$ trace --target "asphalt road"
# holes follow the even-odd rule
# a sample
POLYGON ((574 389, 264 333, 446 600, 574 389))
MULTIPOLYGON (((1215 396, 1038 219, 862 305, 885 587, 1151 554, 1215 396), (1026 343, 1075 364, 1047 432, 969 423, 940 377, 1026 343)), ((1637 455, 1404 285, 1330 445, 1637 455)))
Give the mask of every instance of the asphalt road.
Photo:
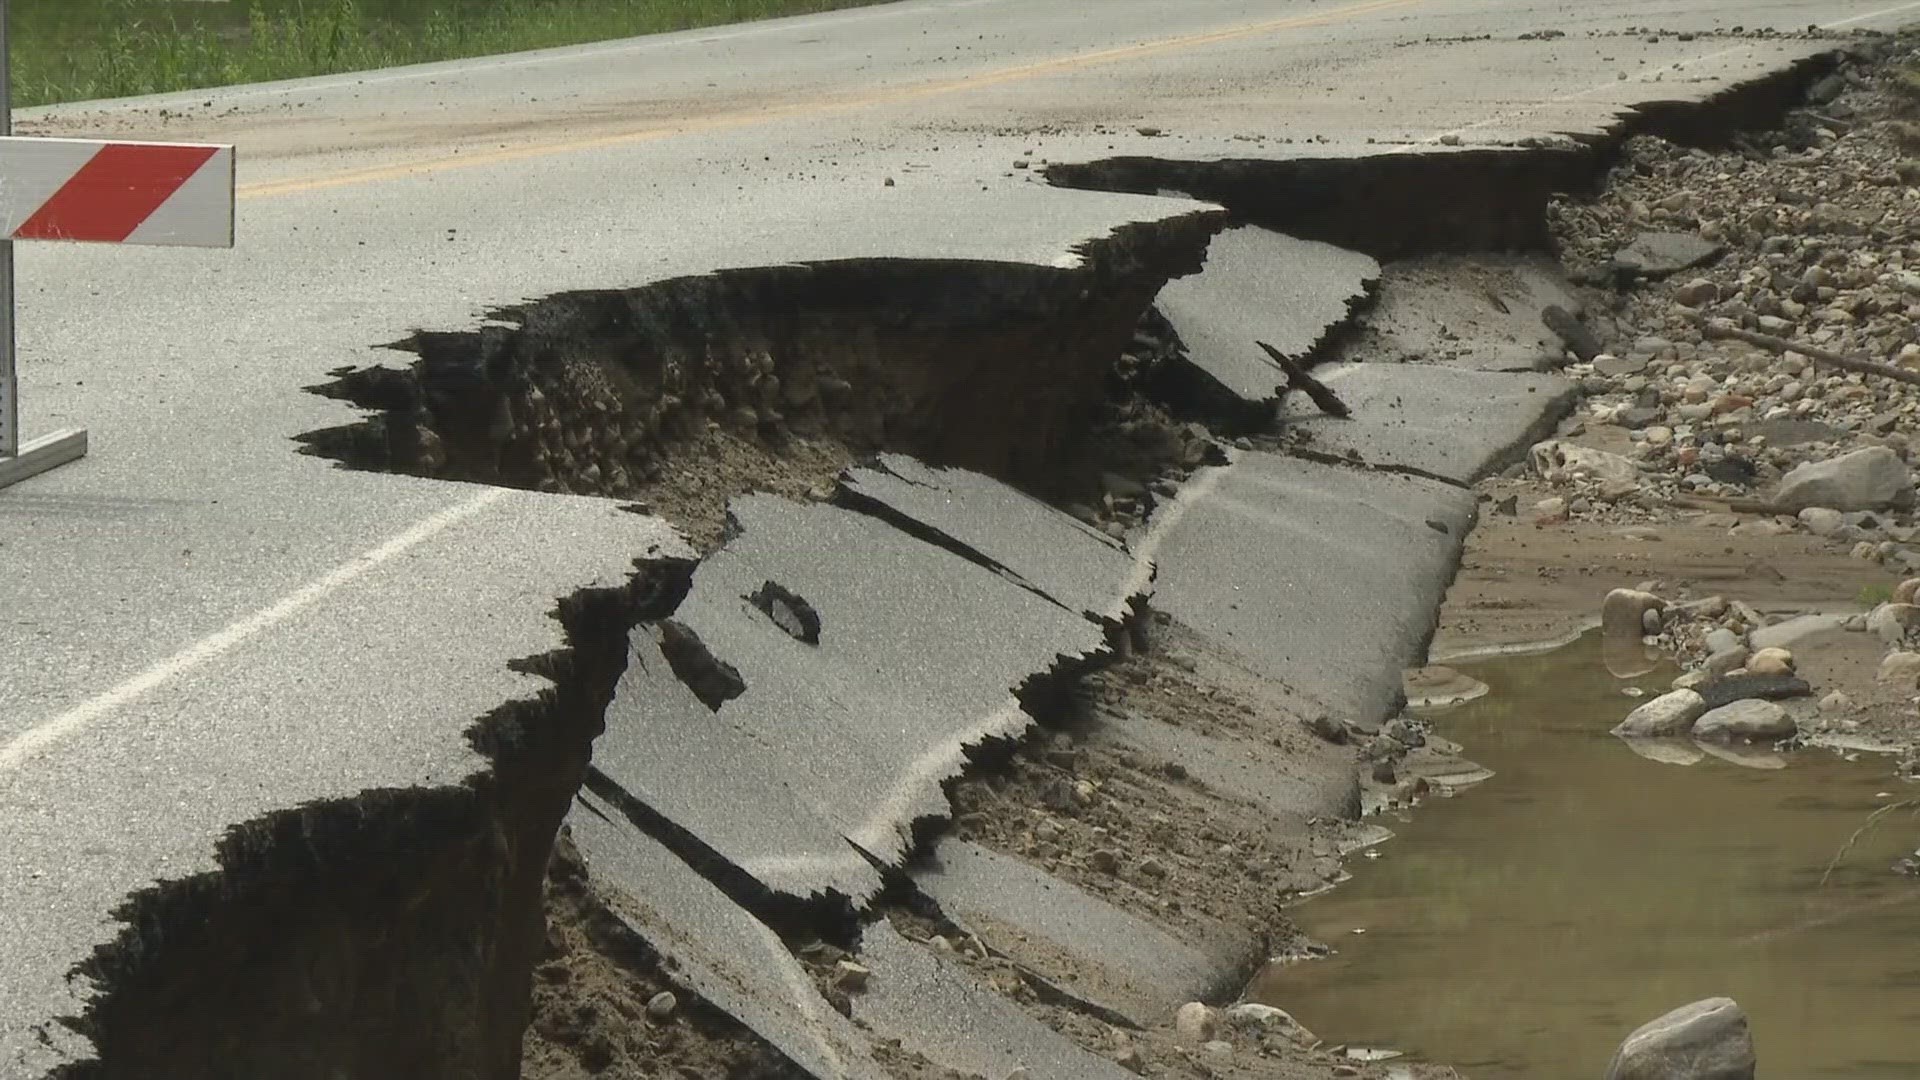
POLYGON ((1920 13, 1920 0, 1622 0, 1604 5, 1516 0, 1103 0, 933 0, 538 54, 21 114, 23 132, 235 141, 240 147, 239 249, 225 252, 34 246, 19 251, 25 433, 84 424, 95 440, 90 458, 0 493, 0 803, 9 813, 0 837, 0 1075, 30 1074, 83 1048, 56 1028, 43 1044, 31 1029, 85 995, 65 973, 114 931, 110 910, 131 889, 214 869, 213 846, 227 826, 276 809, 378 787, 453 784, 481 766, 462 735, 475 717, 538 686, 507 663, 559 645, 554 598, 626 574, 634 559, 678 545, 662 524, 589 500, 343 472, 294 452, 291 436, 350 418, 343 406, 302 392, 332 368, 393 358, 377 348, 417 328, 469 329, 488 307, 568 289, 633 285, 717 268, 892 256, 1069 265, 1078 246, 1126 224, 1192 212, 1181 200, 1055 191, 1014 162, 1079 161, 1129 153, 1194 158, 1349 154, 1600 129, 1632 101, 1699 96, 1822 47, 1818 42, 1621 34, 1627 27, 1892 26, 1920 13), (1519 32, 1550 27, 1566 38, 1520 42, 1519 32))

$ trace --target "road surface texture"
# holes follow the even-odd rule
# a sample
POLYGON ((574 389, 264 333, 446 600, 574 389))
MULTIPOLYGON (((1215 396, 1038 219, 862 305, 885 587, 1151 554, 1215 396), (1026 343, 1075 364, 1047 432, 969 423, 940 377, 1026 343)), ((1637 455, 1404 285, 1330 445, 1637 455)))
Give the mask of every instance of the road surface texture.
MULTIPOLYGON (((912 0, 848 12, 540 53, 22 113, 23 132, 234 141, 239 147, 239 245, 232 253, 39 246, 18 253, 25 433, 88 426, 90 457, 0 493, 0 805, 1 1077, 29 1077, 115 1051, 142 1029, 111 1011, 78 1028, 59 1021, 101 1004, 101 979, 142 976, 143 935, 235 888, 304 878, 362 845, 431 860, 449 843, 434 814, 489 806, 506 919, 526 921, 546 848, 573 792, 520 766, 548 754, 577 786, 607 701, 659 675, 660 645, 635 633, 630 667, 626 630, 698 553, 669 523, 613 501, 348 470, 296 451, 295 436, 356 419, 346 404, 302 391, 340 369, 406 360, 381 348, 419 331, 474 331, 497 308, 575 290, 632 288, 734 268, 975 263, 1069 285, 1121 272, 1162 280, 1196 266, 1219 211, 1178 194, 1077 191, 1048 183, 1049 166, 1363 158, 1410 151, 1443 155, 1610 131, 1636 102, 1700 99, 1831 49, 1832 40, 1732 34, 1731 27, 1891 28, 1920 12, 1920 0, 1620 0, 1183 0, 912 0), (1150 266, 1126 266, 1142 236, 1161 238, 1150 266)), ((937 500, 911 470, 849 480, 834 507, 749 500, 730 544, 694 574, 683 617, 701 638, 738 645, 745 691, 719 708, 688 695, 657 709, 689 721, 776 713, 802 691, 847 713, 840 735, 867 751, 832 788, 806 789, 801 754, 743 720, 709 734, 740 749, 609 743, 589 784, 603 801, 582 850, 658 892, 660 940, 699 941, 693 985, 818 1074, 869 1075, 870 1062, 833 1015, 798 1024, 777 1006, 779 971, 720 992, 736 950, 768 946, 755 917, 647 867, 705 846, 771 891, 871 893, 873 865, 904 856, 908 819, 940 801, 931 754, 957 769, 964 740, 1017 729, 1019 683, 1098 645, 1155 564, 1158 604, 1265 672, 1360 720, 1389 710, 1399 664, 1419 661, 1472 504, 1444 481, 1260 451, 1202 471, 1130 550, 1063 566, 1058 545, 1099 541, 1066 519, 1005 518, 1012 491, 961 480, 937 500), (822 593, 820 642, 779 656, 740 595, 766 581, 822 593), (674 756, 726 758, 786 789, 757 808, 690 787, 678 803, 654 773, 674 756), (872 641, 927 665, 905 686, 869 668, 833 701, 836 617, 863 621, 872 641), (683 810, 677 853, 621 854, 607 790, 683 810), (816 872, 754 875, 747 812, 775 815, 816 872), (954 603, 948 613, 858 582, 827 555, 854 550, 954 603), (912 716, 890 743, 887 708, 912 716), (1018 626, 942 625, 942 614, 1018 626)), ((860 1003, 853 1017, 928 1054, 1002 1074, 1024 1061, 1036 1076, 1118 1073, 976 990, 879 923, 866 931, 875 965, 906 973, 860 1003)), ((1457 479, 1479 472, 1536 421, 1456 441, 1440 411, 1381 432, 1389 466, 1457 479)), ((1282 290, 1274 343, 1304 350, 1346 310, 1348 287, 1315 280, 1282 290)), ((318 928, 251 926, 203 946, 206 964, 238 964, 277 928, 316 958, 331 952, 318 928)), ((179 1076, 245 1065, 245 1032, 168 1052, 179 1076)), ((480 975, 460 987, 499 1028, 525 1018, 480 975)), ((1355 376, 1334 382, 1373 402, 1399 391, 1355 376)), ((525 968, 508 933, 483 964, 525 968)), ((497 1073, 506 1051, 476 1039, 474 1065, 497 1073)), ((1488 399, 1421 388, 1443 410, 1488 399)), ((312 1021, 319 1045, 353 1021, 312 1021)), ((752 890, 718 874, 735 902, 752 890)))

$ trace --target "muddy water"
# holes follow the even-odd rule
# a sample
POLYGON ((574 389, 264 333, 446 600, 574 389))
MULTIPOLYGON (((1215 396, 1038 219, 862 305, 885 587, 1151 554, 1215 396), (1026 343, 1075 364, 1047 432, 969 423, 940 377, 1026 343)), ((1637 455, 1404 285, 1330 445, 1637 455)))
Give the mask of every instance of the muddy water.
POLYGON ((1618 1040, 1642 1022, 1693 999, 1723 994, 1735 998, 1752 1016, 1761 1076, 1796 1080, 1920 1078, 1920 885, 1889 870, 1894 860, 1920 842, 1920 822, 1904 810, 1884 815, 1821 886, 1828 862, 1875 808, 1920 794, 1893 781, 1885 760, 1844 761, 1822 750, 1737 765, 1711 756, 1687 766, 1649 761, 1606 733, 1636 702, 1622 688, 1663 689, 1673 670, 1617 681, 1603 666, 1596 636, 1553 653, 1459 666, 1492 686, 1488 696, 1433 716, 1437 730, 1497 773, 1496 778, 1455 798, 1432 800, 1408 820, 1379 819, 1399 835, 1356 864, 1353 881, 1294 909, 1304 927, 1338 950, 1334 957, 1268 970, 1252 997, 1287 1009, 1326 1041, 1398 1048, 1416 1057, 1455 1065, 1473 1080, 1600 1076, 1618 1040))

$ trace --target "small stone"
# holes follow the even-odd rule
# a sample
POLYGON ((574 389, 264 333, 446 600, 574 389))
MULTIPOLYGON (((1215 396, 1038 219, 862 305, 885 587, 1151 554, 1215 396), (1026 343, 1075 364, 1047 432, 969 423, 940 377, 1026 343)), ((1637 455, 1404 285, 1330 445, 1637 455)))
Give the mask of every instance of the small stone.
POLYGON ((1689 308, 1699 308, 1712 303, 1719 298, 1718 288, 1714 282, 1704 277, 1697 277, 1675 288, 1672 295, 1677 303, 1689 308))
POLYGON ((1635 1030, 1621 1044, 1607 1068, 1606 1080, 1754 1080, 1756 1064, 1753 1042, 1746 1015, 1734 1001, 1725 997, 1702 1000, 1679 1008, 1635 1030))
POLYGON ((1663 616, 1659 609, 1649 608, 1642 612, 1642 629, 1644 634, 1651 636, 1659 634, 1663 626, 1663 616))
POLYGON ((1343 745, 1349 737, 1345 726, 1328 714, 1316 714, 1305 721, 1305 726, 1316 735, 1328 742, 1343 745))
POLYGON ((1119 858, 1118 853, 1110 849, 1097 849, 1088 855, 1088 864, 1090 868, 1098 872, 1111 874, 1117 872, 1119 865, 1119 858))
POLYGON ((662 991, 653 995, 648 1001, 645 1007, 646 1016, 654 1020, 664 1020, 670 1017, 676 1011, 678 1002, 675 994, 670 991, 662 991))
MULTIPOLYGON (((1822 697, 1819 703, 1820 712, 1824 715, 1835 716, 1843 716, 1853 711, 1854 703, 1848 695, 1841 691, 1835 690, 1822 697)), ((1913 676, 1916 680, 1920 680, 1920 654, 1904 654, 1915 657, 1913 676)))
POLYGON ((1543 499, 1532 505, 1533 522, 1538 525, 1556 524, 1567 521, 1568 515, 1568 504, 1566 499, 1556 496, 1543 499))
POLYGON ((1749 653, 1745 646, 1737 645, 1731 648, 1711 653, 1707 656, 1702 665, 1702 672, 1711 677, 1722 677, 1744 667, 1748 663, 1749 653))
POLYGON ((1710 710, 1696 720, 1691 732, 1696 739, 1721 742, 1744 741, 1776 741, 1790 737, 1797 731, 1797 724, 1784 708, 1774 702, 1750 697, 1710 710))
POLYGON ((1212 1040, 1217 1032, 1217 1017, 1215 1011, 1203 1003, 1192 1001, 1180 1006, 1175 1015, 1175 1033, 1183 1041, 1192 1045, 1212 1040))
POLYGON ((1699 693, 1691 689, 1677 689, 1648 701, 1635 709, 1622 721, 1611 730, 1613 734, 1623 737, 1636 738, 1684 735, 1689 732, 1698 718, 1706 711, 1705 702, 1699 693))
POLYGON ((1143 876, 1158 879, 1164 879, 1168 873, 1166 866, 1162 861, 1154 857, 1149 857, 1141 862, 1138 866, 1138 872, 1143 876))
POLYGON ((1716 627, 1705 635, 1703 643, 1707 651, 1711 654, 1725 652, 1743 647, 1744 642, 1740 635, 1730 629, 1723 627, 1716 627))
POLYGON ((1920 687, 1920 653, 1904 651, 1896 651, 1886 655, 1880 663, 1875 680, 1883 684, 1893 684, 1903 686, 1909 689, 1920 687))
POLYGON ((1227 1058, 1232 1056, 1233 1050, 1232 1044, 1226 1041, 1217 1039, 1204 1042, 1201 1046, 1202 1051, 1212 1057, 1219 1058, 1227 1058))
POLYGON ((1786 676, 1794 674, 1794 662, 1791 652, 1784 648, 1775 647, 1761 649, 1753 653, 1746 665, 1749 674, 1764 676, 1786 676))
POLYGON ((833 985, 848 991, 860 991, 866 987, 871 975, 870 968, 850 960, 840 960, 834 966, 833 985))

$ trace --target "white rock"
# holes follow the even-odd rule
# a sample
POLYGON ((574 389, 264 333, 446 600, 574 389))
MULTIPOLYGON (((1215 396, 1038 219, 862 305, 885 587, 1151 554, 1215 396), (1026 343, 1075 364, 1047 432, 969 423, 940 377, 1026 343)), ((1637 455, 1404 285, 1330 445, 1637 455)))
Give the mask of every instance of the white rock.
POLYGON ((1743 647, 1742 638, 1730 628, 1718 627, 1707 632, 1703 643, 1710 654, 1723 652, 1743 647))
POLYGON ((1823 537, 1832 537, 1841 531, 1846 525, 1845 518, 1841 511, 1824 507, 1809 507, 1800 510, 1796 516, 1802 525, 1815 535, 1823 537))
POLYGON ((1706 710, 1705 699, 1693 689, 1681 689, 1668 692, 1637 707, 1622 721, 1612 729, 1612 733, 1623 738, 1641 738, 1686 735, 1706 710))
POLYGON ((1550 482, 1568 482, 1582 478, 1598 482, 1604 495, 1617 495, 1636 490, 1639 484, 1639 469, 1630 459, 1617 454, 1581 446, 1561 440, 1550 440, 1534 445, 1528 454, 1535 473, 1550 482))
POLYGON ((1920 606, 1911 604, 1881 603, 1868 614, 1866 622, 1867 630, 1885 643, 1890 645, 1900 643, 1914 626, 1920 625, 1920 606))
POLYGON ((1789 650, 1777 647, 1759 649, 1750 656, 1746 665, 1748 672, 1755 675, 1772 676, 1791 676, 1794 672, 1794 658, 1789 650))
POLYGON ((1847 511, 1911 505, 1913 501, 1913 482, 1907 467, 1895 452, 1885 447, 1869 447, 1830 459, 1802 464, 1783 476, 1774 502, 1791 511, 1816 506, 1847 511))
POLYGON ((1645 612, 1663 610, 1666 605, 1663 599, 1653 593, 1632 589, 1614 589, 1607 594, 1602 603, 1602 624, 1603 636, 1616 639, 1632 638, 1637 640, 1644 632, 1645 612))
POLYGON ((1880 683, 1900 685, 1910 690, 1920 687, 1920 653, 1903 651, 1895 651, 1886 655, 1879 666, 1875 680, 1880 683))
POLYGON ((1696 739, 1703 741, 1775 741, 1792 736, 1797 730, 1796 723, 1783 707, 1774 702, 1758 699, 1745 699, 1707 711, 1695 721, 1690 734, 1696 739))
POLYGON ((1747 1015, 1729 998, 1712 998, 1686 1005, 1640 1027, 1623 1041, 1606 1070, 1606 1080, 1754 1080, 1756 1061, 1747 1015))
POLYGON ((1203 1003, 1195 1001, 1184 1004, 1175 1012, 1175 1034, 1184 1042, 1191 1044, 1204 1043, 1214 1038, 1218 1025, 1215 1011, 1203 1003))
MULTIPOLYGON (((1853 711, 1854 703, 1848 695, 1836 689, 1820 699, 1819 708, 1822 714, 1832 716, 1843 716, 1853 711)), ((1916 660, 1915 678, 1920 680, 1920 659, 1916 660)))

